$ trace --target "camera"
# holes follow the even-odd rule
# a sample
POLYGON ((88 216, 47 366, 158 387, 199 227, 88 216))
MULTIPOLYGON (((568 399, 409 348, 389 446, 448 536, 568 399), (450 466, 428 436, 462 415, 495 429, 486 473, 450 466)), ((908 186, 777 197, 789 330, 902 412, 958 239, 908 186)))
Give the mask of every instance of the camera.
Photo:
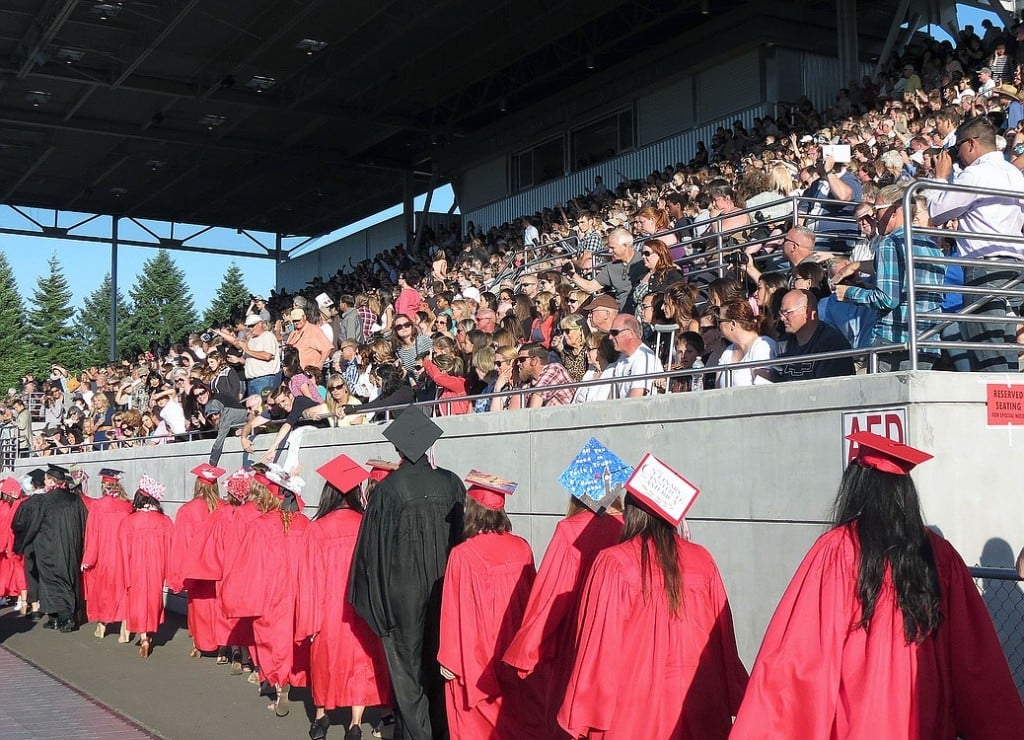
POLYGON ((749 256, 743 251, 736 251, 731 253, 723 255, 723 263, 740 266, 748 264, 749 256))
POLYGON ((213 339, 213 333, 208 331, 201 334, 201 340, 205 343, 210 343, 213 339))
POLYGON ((568 276, 575 274, 575 268, 571 262, 566 262, 560 269, 561 274, 568 276))

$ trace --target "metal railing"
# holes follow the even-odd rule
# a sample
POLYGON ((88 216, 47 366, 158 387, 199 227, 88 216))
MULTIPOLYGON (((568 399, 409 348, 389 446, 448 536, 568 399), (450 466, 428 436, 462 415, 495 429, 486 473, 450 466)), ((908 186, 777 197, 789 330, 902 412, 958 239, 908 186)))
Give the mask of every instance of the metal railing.
POLYGON ((975 566, 968 569, 987 607, 1019 692, 1024 698, 1024 591, 1018 583, 1022 580, 1014 568, 999 568, 975 566))

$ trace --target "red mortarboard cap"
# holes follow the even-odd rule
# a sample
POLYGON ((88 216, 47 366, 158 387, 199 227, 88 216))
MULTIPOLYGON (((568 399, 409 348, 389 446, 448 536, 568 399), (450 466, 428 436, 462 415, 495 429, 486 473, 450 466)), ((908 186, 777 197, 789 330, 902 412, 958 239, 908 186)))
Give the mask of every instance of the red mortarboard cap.
POLYGON ((384 480, 388 475, 399 467, 399 463, 374 458, 366 461, 366 465, 370 466, 370 470, 369 477, 377 482, 384 480))
POLYGON ((278 483, 272 480, 263 472, 255 470, 253 480, 256 483, 266 486, 271 493, 280 496, 280 487, 278 483))
POLYGON ((478 503, 486 508, 494 510, 502 510, 505 505, 505 497, 514 493, 517 487, 517 483, 472 469, 465 479, 468 484, 467 494, 478 503))
POLYGON ((643 508, 677 527, 699 493, 698 489, 678 473, 651 454, 647 453, 626 482, 624 486, 643 508))
POLYGON ((395 445, 396 449, 412 462, 418 461, 424 454, 442 435, 443 431, 424 414, 418 407, 410 406, 400 412, 392 423, 383 431, 383 435, 395 445))
POLYGON ((339 491, 345 493, 354 489, 371 476, 364 468, 345 454, 341 454, 324 465, 318 468, 317 472, 331 485, 339 491))
POLYGON ((907 475, 915 466, 932 458, 930 454, 871 432, 859 432, 845 437, 858 446, 855 462, 864 467, 898 475, 907 475))
POLYGON ((0 484, 0 493, 17 498, 22 494, 22 488, 20 483, 16 478, 8 476, 0 484))
POLYGON ((225 470, 207 463, 203 463, 189 471, 205 482, 212 483, 216 482, 220 476, 225 475, 225 470))

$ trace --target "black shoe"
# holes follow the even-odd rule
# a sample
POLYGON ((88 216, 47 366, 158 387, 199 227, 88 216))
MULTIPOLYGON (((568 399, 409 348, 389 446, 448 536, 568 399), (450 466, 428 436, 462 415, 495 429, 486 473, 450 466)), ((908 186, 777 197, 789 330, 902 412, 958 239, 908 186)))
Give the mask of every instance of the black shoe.
POLYGON ((42 619, 44 615, 41 611, 28 611, 24 616, 25 619, 33 622, 38 621, 42 619))
POLYGON ((59 624, 57 628, 60 633, 70 633, 78 630, 78 626, 76 620, 72 617, 59 624))
POLYGON ((49 629, 56 630, 58 627, 58 620, 56 617, 52 617, 43 625, 43 629, 49 629))
POLYGON ((328 729, 330 726, 330 719, 326 714, 325 716, 312 722, 308 733, 311 740, 323 740, 326 738, 328 729))
POLYGON ((271 685, 267 680, 261 680, 259 686, 259 695, 266 697, 276 697, 276 691, 273 685, 271 685))
POLYGON ((362 731, 360 725, 356 725, 349 728, 344 736, 346 740, 362 740, 362 731))

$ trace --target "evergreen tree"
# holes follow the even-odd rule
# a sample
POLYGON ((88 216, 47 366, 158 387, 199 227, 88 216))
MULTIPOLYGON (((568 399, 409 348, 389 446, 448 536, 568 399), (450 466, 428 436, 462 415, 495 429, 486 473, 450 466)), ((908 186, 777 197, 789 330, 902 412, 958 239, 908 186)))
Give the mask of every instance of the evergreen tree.
POLYGON ((145 262, 135 284, 129 291, 132 308, 131 314, 125 323, 124 352, 132 354, 148 350, 153 342, 162 347, 187 340, 187 335, 199 326, 191 293, 186 284, 184 274, 164 250, 160 250, 155 257, 145 262))
MULTIPOLYGON (((78 312, 75 323, 75 331, 80 354, 76 367, 87 367, 106 363, 109 359, 111 275, 107 273, 95 291, 85 297, 83 305, 78 312)), ((129 319, 129 309, 120 288, 117 293, 118 321, 117 329, 118 353, 124 355, 125 322, 129 319)))
POLYGON ((72 292, 55 254, 48 261, 49 273, 37 279, 37 287, 33 294, 27 318, 27 340, 31 347, 33 364, 31 369, 44 377, 48 374, 50 365, 54 363, 67 367, 78 362, 76 344, 73 338, 72 321, 74 310, 71 306, 72 292))
POLYGON ((31 355, 33 349, 26 340, 25 329, 25 308, 11 268, 4 252, 0 250, 0 388, 5 389, 12 387, 17 388, 23 375, 34 367, 31 355))
POLYGON ((204 326, 212 326, 229 319, 236 314, 242 314, 248 305, 250 293, 244 282, 242 273, 236 262, 232 261, 228 267, 213 299, 203 316, 204 326))

